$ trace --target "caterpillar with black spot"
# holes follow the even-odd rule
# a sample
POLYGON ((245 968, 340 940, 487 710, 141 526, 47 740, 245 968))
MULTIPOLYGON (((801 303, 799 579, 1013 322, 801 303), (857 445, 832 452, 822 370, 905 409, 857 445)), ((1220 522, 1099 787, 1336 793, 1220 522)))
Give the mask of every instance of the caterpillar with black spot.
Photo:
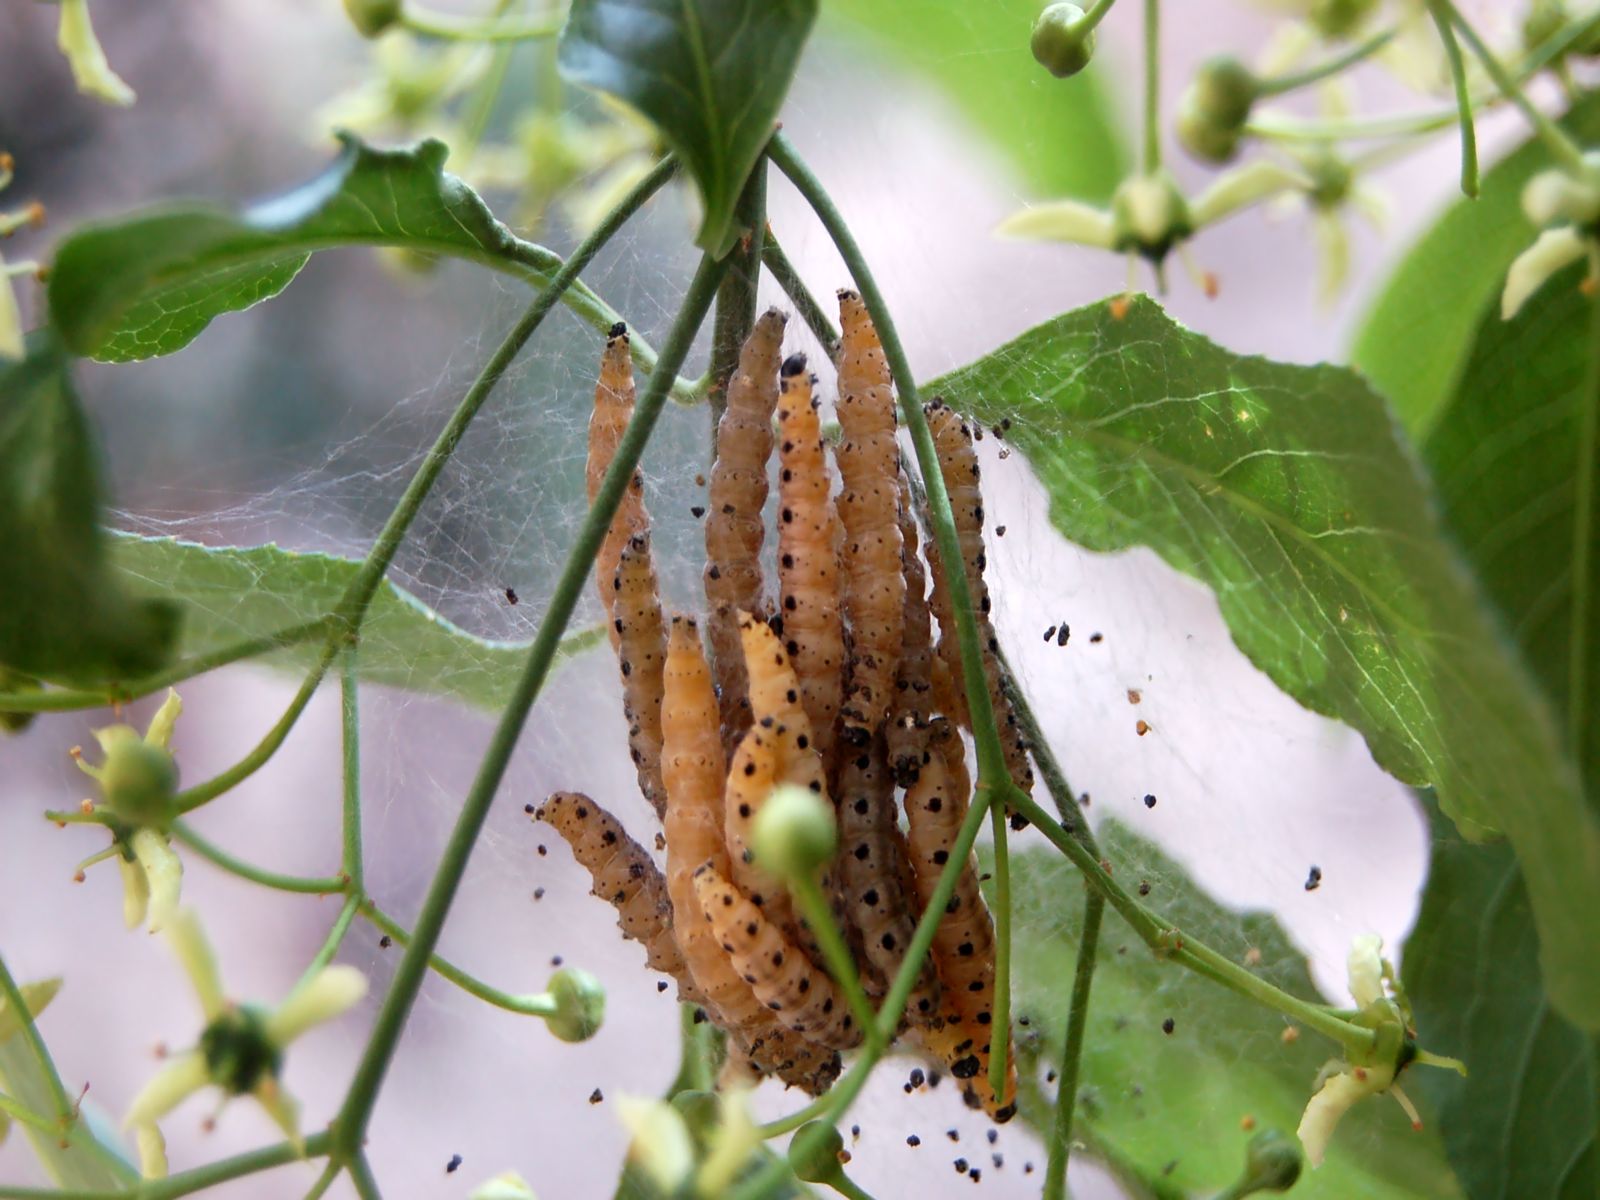
POLYGON ((804 355, 796 354, 783 363, 778 404, 780 469, 779 570, 782 633, 800 685, 801 701, 810 721, 812 739, 826 761, 842 699, 842 676, 845 659, 844 632, 839 598, 839 527, 813 393, 813 383, 804 355))
POLYGON ((902 535, 897 517, 900 450, 896 441, 896 414, 889 367, 876 331, 858 293, 842 289, 839 293, 841 340, 838 363, 838 417, 843 435, 834 455, 844 484, 836 506, 844 530, 842 606, 850 628, 852 655, 842 723, 852 741, 865 744, 884 722, 891 702, 898 661, 902 651, 906 583, 901 564, 902 535))
POLYGON ((838 1059, 782 1026, 742 980, 700 912, 692 872, 706 861, 725 868, 727 859, 723 833, 723 792, 725 777, 717 701, 695 621, 675 616, 670 625, 664 674, 662 775, 668 801, 664 825, 667 847, 667 883, 680 950, 714 1020, 739 1040, 752 1059, 762 1068, 815 1094, 838 1075, 838 1059))
POLYGON ((665 880, 646 850, 628 835, 618 820, 588 796, 573 792, 553 793, 533 815, 553 827, 568 844, 577 862, 592 876, 591 892, 616 908, 622 935, 643 945, 650 969, 676 979, 683 1003, 700 1003, 703 999, 686 966, 673 930, 672 909, 665 880))
POLYGON ((661 775, 661 714, 666 638, 648 532, 633 535, 621 551, 614 579, 611 610, 623 687, 624 716, 627 722, 630 751, 641 791, 659 818, 664 814, 666 801, 661 775))
POLYGON ((831 979, 779 930, 777 926, 709 861, 695 870, 694 882, 703 917, 747 985, 774 1016, 790 1030, 833 1050, 849 1050, 860 1044, 865 1033, 831 979))
MULTIPOLYGON (((963 1034, 955 1039, 942 1032, 935 1043, 959 1055, 949 1063, 953 1074, 964 1080, 992 1116, 1014 1103, 1015 1080, 1014 1055, 1008 1054, 1009 1077, 1005 1096, 996 1098, 987 1085, 992 1029, 995 953, 992 920, 978 886, 975 858, 970 854, 956 876, 956 885, 935 929, 933 956, 941 983, 941 1006, 945 1029, 963 1034)), ((927 908, 967 814, 970 788, 961 739, 945 718, 932 722, 929 754, 904 799, 908 822, 907 841, 919 907, 927 908)), ((1001 1031, 1009 1044, 1010 1030, 1001 1031)))
MULTIPOLYGON (((846 908, 850 912, 864 961, 862 975, 870 996, 882 997, 902 966, 915 929, 906 845, 896 820, 894 786, 886 759, 885 741, 881 732, 865 745, 852 748, 840 770, 838 786, 840 839, 839 872, 846 908)), ((924 1024, 938 1020, 938 980, 931 960, 925 959, 905 1011, 912 1024, 924 1024)))
POLYGON ((732 879, 757 907, 790 936, 797 936, 790 898, 781 883, 766 872, 750 848, 755 821, 773 790, 783 782, 783 761, 789 757, 787 743, 780 743, 780 727, 769 715, 748 728, 735 751, 727 777, 725 831, 732 879))
POLYGON ((915 778, 927 746, 927 721, 935 704, 932 673, 935 662, 927 597, 927 576, 918 553, 918 536, 909 481, 903 469, 898 476, 897 522, 901 537, 901 571, 905 582, 902 651, 896 673, 894 699, 885 731, 889 767, 900 786, 908 786, 915 778))
MULTIPOLYGON (((938 398, 924 407, 936 447, 943 480, 949 496, 982 653, 983 671, 1008 770, 1016 786, 1031 793, 1033 780, 1026 739, 1002 682, 998 654, 998 642, 991 618, 992 601, 984 577, 987 561, 982 532, 984 510, 979 484, 980 469, 969 425, 938 398)), ((942 566, 935 563, 935 608, 941 627, 939 652, 964 700, 964 681, 952 599, 942 580, 942 566)), ((963 703, 964 725, 970 729, 972 723, 963 703)), ((930 539, 930 561, 937 551, 930 539)))
MULTIPOLYGON (((634 410, 635 387, 628 331, 624 323, 618 321, 609 332, 601 363, 588 435, 586 478, 588 500, 592 506, 634 410)), ((634 470, 596 557, 595 568, 596 585, 608 620, 612 615, 613 580, 621 553, 630 537, 649 528, 644 503, 642 472, 634 470)), ((613 627, 609 631, 614 648, 617 644, 617 633, 613 627)))
POLYGON ((774 443, 772 424, 778 397, 778 374, 786 316, 775 308, 759 316, 740 353, 737 368, 728 383, 725 408, 718 422, 715 460, 710 477, 705 528, 706 563, 704 585, 709 610, 708 623, 710 657, 721 706, 725 746, 732 747, 749 723, 745 671, 738 630, 738 612, 763 613, 766 607, 760 555, 765 534, 761 513, 768 497, 767 469, 774 443))

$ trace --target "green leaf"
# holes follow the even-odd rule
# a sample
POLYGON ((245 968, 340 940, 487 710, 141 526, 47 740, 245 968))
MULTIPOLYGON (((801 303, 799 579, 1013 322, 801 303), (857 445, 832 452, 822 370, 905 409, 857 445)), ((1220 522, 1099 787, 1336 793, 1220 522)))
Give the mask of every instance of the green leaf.
MULTIPOLYGON (((29 1138, 40 1161, 60 1187, 90 1190, 125 1190, 137 1180, 137 1173, 107 1137, 96 1138, 86 1106, 69 1132, 65 1148, 58 1137, 45 1137, 32 1127, 18 1123, 29 1138)), ((35 1113, 43 1115, 55 1113, 50 1085, 27 1040, 17 1035, 23 1027, 19 1017, 0 996, 0 1091, 35 1113)), ((19 986, 31 1014, 37 1019, 58 992, 63 980, 56 978, 19 986)))
MULTIPOLYGON (((48 289, 51 320, 72 352, 107 361, 128 361, 169 354, 189 344, 217 315, 246 309, 282 291, 316 250, 354 245, 403 247, 418 253, 463 258, 546 285, 562 261, 546 248, 514 237, 467 184, 443 171, 448 147, 432 138, 403 149, 376 149, 342 134, 343 151, 323 174, 291 192, 238 213, 205 202, 167 204, 80 228, 58 247, 48 289)), ((580 283, 568 291, 566 301, 597 328, 605 329, 619 317, 580 283)))
MULTIPOLYGON (((188 611, 181 648, 185 656, 203 654, 315 620, 332 611, 360 568, 360 562, 317 553, 296 553, 273 545, 213 548, 174 539, 123 536, 113 540, 113 559, 151 595, 183 599, 188 611)), ((387 580, 379 587, 362 630, 357 670, 364 681, 450 697, 493 711, 504 706, 526 662, 527 644, 483 640, 453 624, 387 580)), ((304 671, 317 659, 320 641, 281 650, 258 661, 284 669, 304 671)), ((606 640, 599 627, 567 636, 557 661, 562 661, 606 640)))
POLYGON ((100 482, 90 428, 73 387, 68 358, 45 332, 28 340, 28 356, 19 362, 0 364, 0 592, 0 663, 23 675, 77 683, 92 683, 146 673, 165 662, 175 634, 178 614, 175 605, 133 600, 107 559, 101 527, 100 482))
POLYGON ((1289 366, 1232 354, 1175 324, 1152 301, 1138 298, 1119 321, 1104 304, 1066 314, 929 387, 986 423, 1011 418, 1010 439, 1027 455, 1050 497, 1053 522, 1072 541, 1103 553, 1142 544, 1212 588, 1238 647, 1280 687, 1305 706, 1358 729, 1379 765, 1409 784, 1435 786, 1442 806, 1470 837, 1504 830, 1524 862, 1538 865, 1533 893, 1548 987, 1563 1012, 1586 1026, 1600 1026, 1600 975, 1593 967, 1600 904, 1600 836, 1561 754, 1552 715, 1483 609, 1476 586, 1440 533, 1428 488, 1382 401, 1355 375, 1337 368, 1289 366))
MULTIPOLYGON (((1294 1134, 1320 1068, 1339 1048, 1306 1031, 1292 1044, 1282 1041, 1285 1020, 1210 981, 1155 957, 1115 919, 1103 928, 1085 1038, 1075 1135, 1138 1174, 1188 1193, 1211 1194, 1240 1175, 1250 1134, 1241 1122, 1294 1134), (1168 1017, 1175 1021, 1172 1035, 1162 1029, 1168 1017)), ((1058 1064, 1082 916, 1083 881, 1069 862, 1048 850, 1034 849, 1012 854, 1013 927, 1017 1009, 1043 1037, 1044 1066, 1058 1064)), ((1415 1133, 1397 1103, 1382 1097, 1359 1104, 1341 1122, 1322 1168, 1304 1172, 1293 1193, 1297 1200, 1458 1196, 1436 1135, 1415 1133)), ((1320 1003, 1302 954, 1268 913, 1236 913, 1212 901, 1185 876, 1182 868, 1121 825, 1109 820, 1097 830, 1102 849, 1124 877, 1151 881, 1153 900, 1174 925, 1241 963, 1252 948, 1260 954, 1256 974, 1296 996, 1320 1003)), ((1024 1102, 1021 1116, 1043 1132, 1052 1124, 1048 1105, 1024 1102)))
POLYGON ((1055 79, 1031 57, 1030 32, 1043 0, 876 0, 835 0, 824 9, 824 19, 841 32, 865 40, 870 49, 911 70, 944 92, 979 134, 1004 155, 1031 190, 1043 197, 1070 196, 1098 203, 1106 203, 1130 164, 1124 133, 1095 66, 1069 79, 1055 79))
MULTIPOLYGON (((1453 395, 1482 319, 1496 306, 1511 260, 1533 242, 1536 232, 1521 211, 1520 198, 1524 184, 1536 172, 1553 164, 1542 141, 1533 137, 1482 177, 1481 195, 1475 200, 1457 199, 1401 261, 1362 324, 1351 351, 1352 361, 1391 402, 1408 430, 1419 439, 1425 436, 1453 395)), ((1600 93, 1591 93, 1576 105, 1561 124, 1585 146, 1600 140, 1600 93)))
POLYGON ((652 120, 697 182, 705 211, 696 243, 720 258, 740 236, 734 213, 737 198, 771 134, 817 10, 817 0, 574 0, 558 49, 561 73, 568 80, 618 97, 652 120))
MULTIPOLYGON (((1501 847, 1472 847, 1436 828, 1430 873, 1417 923, 1405 949, 1404 977, 1431 1047, 1466 1059, 1472 1076, 1427 1079, 1427 1091, 1440 1112, 1445 1142, 1469 1195, 1476 1200, 1511 1200, 1516 1197, 1593 1198, 1600 1180, 1595 1144, 1600 1064, 1593 1041, 1554 1012, 1533 962, 1533 916, 1518 863, 1501 847)), ((1578 528, 1574 483, 1579 455, 1597 450, 1581 441, 1580 406, 1595 400, 1587 394, 1588 357, 1598 351, 1590 333, 1592 301, 1579 294, 1580 268, 1558 274, 1510 323, 1485 315, 1451 403, 1444 409, 1424 450, 1439 486, 1445 517, 1548 695, 1564 708, 1567 703, 1573 616, 1572 567, 1576 541, 1594 539, 1593 514, 1578 528)), ((1600 808, 1600 734, 1589 723, 1582 766, 1593 808, 1600 808)), ((1600 679, 1600 612, 1590 609, 1587 669, 1591 691, 1600 679)))

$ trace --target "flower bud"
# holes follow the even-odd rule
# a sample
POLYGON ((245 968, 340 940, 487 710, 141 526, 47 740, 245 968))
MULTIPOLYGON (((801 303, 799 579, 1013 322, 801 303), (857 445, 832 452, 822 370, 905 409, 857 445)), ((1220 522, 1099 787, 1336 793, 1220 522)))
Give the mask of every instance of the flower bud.
POLYGON ((842 1135, 830 1122, 816 1120, 804 1124, 795 1134, 788 1149, 788 1161, 796 1177, 805 1182, 828 1183, 837 1177, 842 1171, 839 1156, 843 1149, 842 1135))
POLYGON ((105 754, 105 761, 96 773, 107 805, 118 818, 141 828, 166 829, 178 813, 175 802, 178 780, 177 766, 170 751, 142 739, 131 726, 115 725, 94 732, 105 754))
POLYGON ((1248 1144, 1244 1175, 1231 1194, 1241 1197, 1257 1192, 1268 1191, 1286 1192, 1298 1181, 1303 1167, 1304 1154, 1297 1140, 1276 1129, 1264 1129, 1255 1135, 1248 1144))
POLYGON ((344 0, 344 6, 348 17, 356 29, 363 37, 374 38, 399 21, 401 10, 401 0, 344 0))
POLYGON ((1308 16, 1310 23, 1322 37, 1330 39, 1344 38, 1356 32, 1359 28, 1377 8, 1378 0, 1313 0, 1308 16))
POLYGON ((783 879, 808 878, 835 854, 837 847, 836 818, 826 802, 808 789, 787 785, 775 789, 755 819, 752 841, 756 859, 764 869, 783 879))
POLYGON ((1053 3, 1042 11, 1033 28, 1030 44, 1034 58, 1057 78, 1070 77, 1082 71, 1092 59, 1095 47, 1094 28, 1086 26, 1084 9, 1073 3, 1053 3))
POLYGON ((567 967, 555 972, 546 989, 556 1004, 556 1012, 545 1019, 547 1026, 553 1035, 563 1041, 576 1043, 588 1040, 601 1028, 605 1009, 605 990, 596 977, 578 968, 567 967))
POLYGON ((1177 124, 1178 139, 1190 153, 1204 161, 1218 163, 1229 161, 1236 155, 1244 127, 1260 90, 1259 80, 1241 63, 1231 56, 1218 56, 1204 63, 1180 102, 1177 124))
POLYGON ((1153 262, 1159 263, 1176 243, 1185 239, 1193 233, 1193 224, 1187 201, 1169 174, 1160 171, 1152 174, 1130 176, 1119 185, 1112 197, 1111 208, 1114 228, 1113 248, 1120 251, 1134 250, 1153 262))
MULTIPOLYGON (((1535 227, 1542 228, 1563 221, 1583 226, 1593 225, 1600 217, 1600 183, 1588 173, 1577 175, 1561 169, 1552 168, 1535 174, 1524 187, 1521 198, 1524 213, 1535 227)), ((1594 154, 1590 152, 1584 156, 1586 164, 1593 166, 1594 154)))
POLYGON ((200 1037, 200 1048, 209 1081, 233 1096, 251 1093, 263 1080, 276 1077, 281 1069, 283 1056, 281 1047, 269 1036, 266 1015, 260 1008, 249 1005, 237 1005, 226 1009, 208 1024, 200 1037))

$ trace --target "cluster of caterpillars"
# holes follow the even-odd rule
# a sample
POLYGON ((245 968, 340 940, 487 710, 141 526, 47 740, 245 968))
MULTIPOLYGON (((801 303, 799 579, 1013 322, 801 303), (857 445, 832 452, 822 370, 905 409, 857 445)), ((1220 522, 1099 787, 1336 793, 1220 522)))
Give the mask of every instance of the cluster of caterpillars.
MULTIPOLYGON (((680 995, 728 1032, 731 1052, 750 1067, 816 1094, 827 1089, 864 1033, 785 890, 750 851, 753 821, 773 790, 784 783, 805 787, 828 799, 838 818, 840 852, 822 875, 868 996, 880 1002, 903 965, 916 926, 948 861, 973 793, 959 728, 970 725, 951 600, 932 541, 923 566, 913 499, 897 439, 895 398, 884 352, 860 296, 841 291, 836 446, 825 441, 805 356, 782 357, 785 316, 773 309, 758 318, 727 388, 705 514, 705 617, 663 616, 652 559, 642 480, 635 473, 596 561, 596 579, 620 665, 630 748, 641 791, 663 822, 665 872, 601 805, 578 793, 556 793, 535 812, 567 839, 598 895, 616 907, 624 935, 643 944, 651 968, 677 980, 680 995), (776 596, 761 564, 771 457, 778 459, 776 596)), ((969 855, 918 975, 898 1037, 948 1068, 969 1104, 1004 1122, 1015 1112, 1015 1067, 998 1095, 988 1080, 992 1039, 1011 1035, 993 1025, 994 929, 969 855)), ((925 409, 952 504, 985 660, 985 678, 1016 784, 1032 787, 1026 749, 1000 679, 986 586, 979 471, 970 429, 955 412, 936 400, 925 409)), ((633 409, 634 385, 626 329, 617 325, 604 350, 589 438, 588 485, 592 502, 633 409)))

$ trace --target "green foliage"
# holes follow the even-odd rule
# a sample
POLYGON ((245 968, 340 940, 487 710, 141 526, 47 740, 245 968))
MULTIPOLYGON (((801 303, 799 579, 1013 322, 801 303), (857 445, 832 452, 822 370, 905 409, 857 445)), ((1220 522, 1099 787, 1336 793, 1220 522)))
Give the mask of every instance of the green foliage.
POLYGON ((0 664, 26 675, 84 684, 137 676, 165 663, 177 631, 178 609, 170 603, 133 599, 106 556, 95 449, 89 426, 73 386, 67 357, 46 332, 28 338, 28 357, 17 363, 0 363, 0 593, 0 664))
MULTIPOLYGON (((245 639, 265 636, 331 613, 361 566, 360 562, 317 553, 296 553, 273 545, 213 548, 175 539, 119 536, 112 543, 112 559, 150 595, 184 599, 188 609, 180 649, 185 656, 209 653, 245 639)), ((503 707, 524 665, 527 645, 479 638, 453 624, 390 581, 380 586, 363 626, 357 668, 362 681, 451 697, 490 710, 503 707)), ((286 648, 258 661, 300 673, 312 667, 321 650, 316 642, 286 648)), ((565 660, 605 640, 596 628, 568 635, 559 659, 565 660)))
POLYGON ((842 31, 870 38, 871 48, 912 69, 944 91, 989 145, 1004 153, 1015 171, 1041 196, 1069 195, 1096 202, 1106 202, 1129 164, 1124 134, 1094 67, 1066 80, 1054 79, 1033 60, 1029 42, 1031 29, 1042 5, 1038 0, 988 0, 980 5, 961 0, 835 0, 824 10, 828 22, 842 31))
POLYGON ((566 79, 613 95, 633 106, 654 122, 697 182, 704 210, 697 243, 720 258, 740 236, 734 210, 739 194, 772 132, 817 10, 817 0, 579 0, 574 1, 560 44, 560 67, 566 79))
POLYGON ((1152 301, 1136 300, 1119 321, 1104 304, 1066 314, 928 387, 986 423, 1011 418, 1010 439, 1026 454, 1051 497, 1052 521, 1071 540, 1099 552, 1143 545, 1212 587, 1239 648, 1286 692, 1312 710, 1343 720, 1361 732, 1378 763, 1406 783, 1435 786, 1445 809, 1471 837, 1502 829, 1537 872, 1533 896, 1551 999, 1576 1021, 1600 1025, 1600 978, 1592 967, 1600 900, 1600 840, 1562 756, 1550 713, 1479 603, 1477 589, 1437 527, 1429 492, 1381 400, 1353 374, 1336 368, 1290 366, 1234 355, 1174 324, 1152 301))
MULTIPOLYGON (((1252 1135, 1240 1124, 1249 1115, 1257 1128, 1296 1129, 1319 1069, 1337 1050, 1309 1032, 1287 1045, 1280 1036, 1286 1023, 1252 1002, 1153 956, 1124 926, 1112 922, 1102 933, 1083 1053, 1075 1136, 1125 1170, 1187 1193, 1218 1190, 1237 1179, 1252 1135), (1171 1035, 1162 1030, 1167 1017, 1175 1020, 1171 1035)), ((1081 919, 1083 884, 1075 869, 1053 853, 1032 850, 1012 855, 1017 1010, 1042 1037, 1041 1055, 1052 1066, 1059 1058, 1081 919)), ((1099 829, 1099 844, 1121 877, 1153 881, 1151 900, 1175 927, 1240 962, 1252 947, 1261 955, 1255 974, 1295 996, 1320 1001, 1301 952, 1268 914, 1231 912, 1206 896, 1173 861, 1123 826, 1109 821, 1099 829)), ((1305 1173, 1293 1193, 1299 1200, 1458 1196, 1436 1135, 1414 1133, 1397 1104, 1380 1097, 1357 1105, 1339 1126, 1323 1167, 1305 1173)), ((1023 1105, 1023 1119, 1048 1132, 1052 1114, 1038 1101, 1023 1105)))
MULTIPOLYGON (((48 290, 51 320, 71 352, 107 361, 129 361, 172 353, 190 343, 216 316, 248 308, 283 291, 316 250, 355 245, 401 247, 420 254, 463 258, 524 278, 538 287, 549 283, 561 260, 546 248, 514 237, 467 184, 442 170, 449 149, 432 138, 400 150, 373 149, 351 135, 342 135, 343 151, 323 174, 282 196, 236 214, 211 203, 171 203, 85 226, 68 237, 58 249, 48 290)), ((566 298, 586 319, 603 330, 619 318, 597 296, 578 283, 566 298)))
MULTIPOLYGON (((1368 312, 1351 350, 1352 361, 1391 402, 1413 437, 1425 438, 1454 394, 1484 314, 1495 307, 1511 261, 1533 241, 1536 232, 1522 212, 1520 197, 1527 180, 1553 163, 1547 146, 1533 137, 1483 176, 1477 200, 1457 199, 1427 231, 1396 270, 1368 312)), ((1561 125, 1586 145, 1600 139, 1600 95, 1590 95, 1576 105, 1561 125)))
MULTIPOLYGON (((1597 1062, 1592 1041, 1555 1012, 1534 964, 1532 913, 1518 863, 1504 848, 1467 846, 1436 821, 1430 872, 1417 925, 1407 944, 1403 972, 1419 1018, 1440 1050, 1468 1060, 1470 1078, 1429 1071, 1423 1087, 1440 1112, 1446 1145, 1469 1196, 1479 1200, 1532 1196, 1559 1198, 1593 1197, 1600 1177, 1595 1151, 1597 1062)), ((1580 272, 1570 269, 1549 282, 1511 322, 1484 315, 1454 395, 1440 413, 1424 452, 1439 485, 1445 517, 1547 694, 1566 707, 1573 614, 1573 554, 1577 538, 1595 538, 1592 512, 1581 529, 1574 496, 1578 455, 1597 448, 1582 445, 1580 410, 1596 400, 1587 390, 1592 305, 1576 288, 1580 272)), ((1593 805, 1600 796, 1600 735, 1589 722, 1581 762, 1593 805)), ((1586 671, 1591 681, 1600 680, 1600 613, 1590 609, 1586 671)))

